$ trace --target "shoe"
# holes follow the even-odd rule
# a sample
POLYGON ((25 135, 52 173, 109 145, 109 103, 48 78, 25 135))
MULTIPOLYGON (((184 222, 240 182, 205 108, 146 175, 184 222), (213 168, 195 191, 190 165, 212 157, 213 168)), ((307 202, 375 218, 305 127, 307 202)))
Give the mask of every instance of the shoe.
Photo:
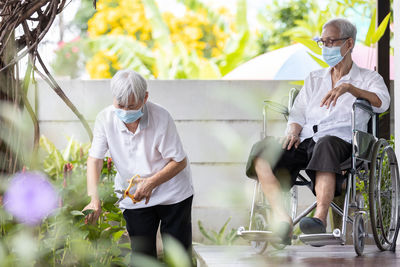
POLYGON ((277 224, 277 226, 272 229, 272 232, 282 240, 282 244, 287 245, 291 245, 292 233, 293 230, 291 224, 288 222, 284 221, 277 224))
POLYGON ((326 233, 326 228, 321 220, 317 218, 305 217, 301 219, 300 222, 299 227, 300 225, 300 230, 305 234, 311 234, 326 233))

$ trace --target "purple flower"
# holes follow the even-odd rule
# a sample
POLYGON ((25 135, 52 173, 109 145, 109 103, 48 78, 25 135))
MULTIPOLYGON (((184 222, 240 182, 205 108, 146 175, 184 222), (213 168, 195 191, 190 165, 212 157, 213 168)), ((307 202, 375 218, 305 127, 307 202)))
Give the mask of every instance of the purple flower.
POLYGON ((27 172, 23 173, 17 173, 11 181, 7 190, 5 193, 3 202, 6 210, 13 215, 16 219, 22 223, 30 225, 35 225, 40 223, 42 219, 52 213, 57 206, 58 197, 56 192, 52 185, 48 182, 45 176, 39 173, 27 172))

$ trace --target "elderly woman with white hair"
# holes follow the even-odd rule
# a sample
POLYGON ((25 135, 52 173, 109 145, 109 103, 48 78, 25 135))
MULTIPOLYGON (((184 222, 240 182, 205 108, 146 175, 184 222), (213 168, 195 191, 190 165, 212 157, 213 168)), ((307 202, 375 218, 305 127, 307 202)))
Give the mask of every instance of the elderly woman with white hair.
MULTIPOLYGON (((281 192, 282 188, 288 190, 294 183, 300 169, 305 169, 311 180, 317 202, 316 210, 313 218, 305 217, 300 222, 300 228, 303 233, 309 234, 322 233, 326 232, 326 221, 328 209, 335 195, 339 195, 345 178, 342 174, 342 165, 351 155, 351 117, 352 105, 357 98, 363 98, 370 102, 375 112, 380 113, 388 110, 390 99, 388 90, 382 78, 377 72, 359 67, 353 62, 351 54, 356 41, 356 27, 346 19, 337 18, 329 21, 323 26, 322 36, 317 42, 322 49, 323 60, 331 67, 311 72, 305 80, 304 85, 296 99, 289 116, 285 138, 281 145, 268 138, 256 143, 253 147, 248 160, 246 172, 248 177, 258 179, 265 194, 272 208, 276 225, 272 230, 283 239, 284 243, 290 244, 292 229, 292 220, 284 210, 281 192), (278 172, 287 174, 277 176, 278 172)), ((368 116, 360 116, 357 124, 366 127, 368 120, 368 116)))
POLYGON ((168 234, 177 239, 189 251, 192 242, 191 209, 193 194, 193 189, 189 164, 175 125, 171 115, 162 107, 148 101, 147 83, 143 77, 131 70, 121 70, 116 73, 111 81, 111 89, 114 103, 100 112, 95 120, 94 135, 87 162, 87 178, 88 194, 91 198, 91 202, 83 209, 95 210, 85 218, 90 222, 96 222, 101 212, 101 202, 97 188, 105 154, 108 150, 117 170, 114 187, 120 197, 129 184, 129 179, 135 175, 140 175, 134 194, 135 203, 128 196, 119 203, 119 208, 123 210, 123 214, 131 241, 132 250, 156 257, 156 234, 160 224, 161 235, 168 234))

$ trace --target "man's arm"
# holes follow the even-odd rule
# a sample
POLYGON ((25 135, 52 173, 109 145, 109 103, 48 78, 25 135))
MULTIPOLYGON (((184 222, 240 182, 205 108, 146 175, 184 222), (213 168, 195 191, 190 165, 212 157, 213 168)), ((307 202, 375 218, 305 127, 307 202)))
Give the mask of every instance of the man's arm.
POLYGON ((178 162, 172 160, 161 170, 152 176, 147 178, 142 178, 138 179, 139 181, 138 187, 134 195, 136 200, 140 201, 145 198, 146 200, 145 204, 148 203, 151 196, 152 190, 156 187, 168 181, 174 177, 180 172, 187 166, 187 161, 185 157, 182 161, 178 162))
POLYGON ((102 167, 103 165, 103 160, 95 158, 89 156, 87 162, 87 190, 88 194, 91 198, 91 202, 82 210, 88 210, 90 209, 95 211, 87 215, 86 218, 86 222, 95 223, 99 217, 101 213, 101 204, 100 199, 98 193, 98 185, 102 167))
POLYGON ((362 98, 368 100, 371 104, 372 106, 377 107, 381 107, 382 103, 381 99, 373 92, 372 92, 358 88, 349 83, 342 83, 337 87, 328 92, 328 93, 323 99, 321 102, 321 107, 325 105, 326 105, 328 109, 331 103, 333 107, 334 105, 335 107, 337 99, 343 94, 347 92, 351 93, 351 94, 357 98, 362 98))

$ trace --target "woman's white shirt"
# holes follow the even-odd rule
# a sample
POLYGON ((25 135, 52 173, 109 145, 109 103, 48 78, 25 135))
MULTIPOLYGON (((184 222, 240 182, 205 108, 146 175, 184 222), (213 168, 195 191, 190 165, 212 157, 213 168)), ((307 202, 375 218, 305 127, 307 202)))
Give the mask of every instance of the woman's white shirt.
MULTIPOLYGON (((110 106, 101 111, 96 118, 93 134, 93 141, 88 155, 94 158, 103 159, 108 150, 117 170, 114 184, 115 190, 125 190, 128 186, 128 179, 137 174, 142 178, 150 177, 162 169, 172 160, 179 162, 183 160, 187 157, 180 139, 174 122, 168 111, 156 104, 147 101, 144 107, 144 114, 140 120, 138 127, 135 133, 130 132, 125 125, 116 115, 114 106, 110 106)), ((156 205, 167 205, 177 203, 193 195, 193 190, 189 160, 187 158, 187 166, 173 178, 155 188, 152 193, 149 203, 145 205, 144 200, 134 205, 129 197, 120 202, 120 208, 125 209, 134 209, 148 207, 156 205)), ((117 194, 118 198, 122 194, 117 194)))

